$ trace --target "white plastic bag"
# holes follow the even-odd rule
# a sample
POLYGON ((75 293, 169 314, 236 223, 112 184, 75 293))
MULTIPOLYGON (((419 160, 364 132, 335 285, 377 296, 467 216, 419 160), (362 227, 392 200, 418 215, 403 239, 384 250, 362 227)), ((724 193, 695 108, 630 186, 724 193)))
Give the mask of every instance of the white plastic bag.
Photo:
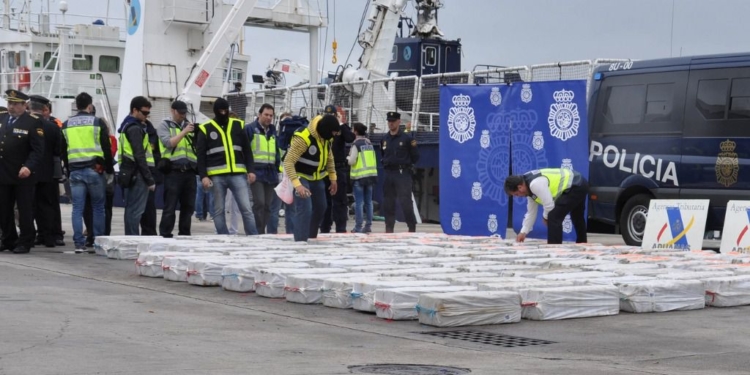
POLYGON ((293 186, 285 171, 283 172, 280 183, 274 188, 279 198, 286 204, 290 204, 293 202, 294 190, 293 186))

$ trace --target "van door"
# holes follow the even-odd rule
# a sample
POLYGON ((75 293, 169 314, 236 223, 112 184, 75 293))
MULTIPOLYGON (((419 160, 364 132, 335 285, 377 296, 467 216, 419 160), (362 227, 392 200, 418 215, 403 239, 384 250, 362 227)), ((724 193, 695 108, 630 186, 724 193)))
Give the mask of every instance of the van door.
POLYGON ((682 166, 680 171, 681 199, 703 199, 710 198, 711 202, 706 230, 722 230, 726 205, 729 200, 750 200, 750 68, 738 68, 695 69, 690 71, 685 117, 685 128, 683 146, 682 166))

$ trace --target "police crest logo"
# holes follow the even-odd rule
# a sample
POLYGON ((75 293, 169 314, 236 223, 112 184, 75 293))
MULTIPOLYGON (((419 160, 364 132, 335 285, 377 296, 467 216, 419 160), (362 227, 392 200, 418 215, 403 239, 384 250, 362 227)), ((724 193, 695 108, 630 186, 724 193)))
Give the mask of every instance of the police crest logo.
POLYGON ((563 160, 562 158, 561 169, 566 169, 572 171, 573 171, 573 169, 572 160, 568 158, 564 158, 563 160))
POLYGON ((572 233, 573 229, 573 224, 570 215, 567 215, 564 219, 562 224, 564 233, 572 233))
POLYGON ((479 201, 482 197, 482 187, 480 182, 474 182, 472 188, 471 194, 472 198, 473 199, 479 201))
POLYGON ((310 155, 316 155, 318 150, 317 151, 317 147, 314 145, 312 145, 309 147, 309 151, 310 155))
POLYGON ((736 142, 729 140, 720 143, 720 149, 721 151, 717 156, 715 167, 717 182, 725 187, 729 187, 737 182, 739 169, 738 154, 735 152, 736 142))
POLYGON ((450 108, 447 122, 450 138, 460 143, 464 143, 468 140, 473 139, 476 125, 476 121, 474 109, 469 106, 471 102, 471 97, 460 94, 453 96, 452 101, 454 106, 450 108))
POLYGON ((480 145, 481 147, 486 149, 487 148, 490 146, 490 138, 489 131, 487 130, 482 130, 482 134, 480 138, 480 145))
POLYGON ((544 139, 541 131, 535 131, 533 136, 532 143, 532 147, 536 150, 542 150, 544 146, 544 139))
POLYGON ((210 134, 210 138, 213 140, 217 140, 218 138, 218 134, 215 132, 211 132, 210 134))
POLYGON ((490 101, 493 106, 498 106, 501 104, 502 100, 502 96, 499 90, 499 87, 493 87, 491 90, 490 97, 490 101))
POLYGON ((495 233, 496 232, 498 228, 497 215, 493 214, 489 215, 487 226, 488 224, 488 229, 491 233, 495 233))
POLYGON ((39 136, 44 136, 44 132, 43 129, 39 128, 38 129, 37 127, 36 132, 39 136))
POLYGON ((455 213, 454 211, 451 221, 451 225, 454 230, 457 231, 461 229, 462 223, 461 218, 459 213, 455 213))
POLYGON ((453 160, 451 168, 451 173, 452 177, 457 178, 459 178, 461 175, 461 168, 460 161, 458 160, 453 160))
POLYGON ((573 91, 564 90, 555 91, 553 95, 556 103, 551 104, 548 119, 549 128, 552 136, 561 140, 566 141, 574 137, 578 134, 578 130, 580 123, 580 118, 577 106, 573 101, 575 95, 573 91))
POLYGON ((520 93, 522 102, 527 103, 531 102, 533 95, 530 84, 523 84, 522 86, 521 95, 520 93))

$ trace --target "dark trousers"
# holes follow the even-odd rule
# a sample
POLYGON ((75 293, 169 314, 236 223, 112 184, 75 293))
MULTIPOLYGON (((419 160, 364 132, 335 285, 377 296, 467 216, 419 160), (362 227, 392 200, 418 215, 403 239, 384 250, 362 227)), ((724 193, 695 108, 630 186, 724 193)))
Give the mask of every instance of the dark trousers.
POLYGON ((386 233, 393 233, 396 219, 396 203, 397 199, 401 206, 404 216, 406 222, 410 232, 415 232, 416 228, 416 217, 413 209, 412 196, 412 186, 413 182, 410 170, 390 170, 386 169, 385 174, 383 197, 383 211, 385 219, 386 233))
MULTIPOLYGON (((84 223, 87 229, 87 235, 86 244, 93 245, 95 238, 93 228, 93 211, 91 203, 90 196, 87 195, 83 216, 84 223)), ((111 232, 112 210, 114 201, 114 191, 111 192, 107 189, 105 196, 105 228, 104 235, 109 236, 111 232)))
POLYGON ((37 237, 42 244, 54 246, 55 240, 59 237, 61 230, 61 216, 59 204, 59 183, 56 181, 38 182, 35 189, 34 213, 37 229, 37 237))
POLYGON ((35 233, 33 209, 33 202, 35 198, 35 187, 33 184, 11 185, 8 184, 4 185, 0 185, 0 228, 2 228, 2 245, 11 249, 20 246, 30 248, 34 246, 35 233), (16 228, 14 207, 18 204, 20 236, 16 228))
POLYGON ((176 210, 179 202, 180 214, 178 228, 178 235, 183 235, 187 236, 191 235, 191 221, 194 210, 196 192, 195 173, 191 171, 180 172, 178 171, 173 171, 166 176, 164 186, 164 206, 159 227, 159 235, 171 238, 176 219, 176 210))
POLYGON ((140 221, 141 232, 141 236, 157 236, 157 216, 155 204, 155 191, 150 191, 149 189, 145 210, 140 221))
POLYGON ((256 226, 259 234, 266 234, 266 229, 271 217, 271 208, 275 194, 274 185, 264 182, 257 181, 250 185, 250 188, 252 192, 253 202, 253 211, 255 218, 256 226))
POLYGON ((566 216, 570 213, 571 219, 576 232, 576 243, 587 243, 587 228, 584 214, 587 195, 588 193, 588 182, 583 178, 580 185, 575 185, 561 194, 555 201, 555 207, 548 215, 548 244, 561 244, 563 239, 563 222, 566 216))
POLYGON ((321 233, 329 233, 335 223, 335 231, 338 233, 345 233, 348 216, 348 201, 347 194, 349 175, 349 168, 336 168, 337 180, 337 193, 332 197, 328 191, 331 181, 327 178, 325 179, 326 195, 326 202, 327 206, 323 221, 321 224, 321 233))

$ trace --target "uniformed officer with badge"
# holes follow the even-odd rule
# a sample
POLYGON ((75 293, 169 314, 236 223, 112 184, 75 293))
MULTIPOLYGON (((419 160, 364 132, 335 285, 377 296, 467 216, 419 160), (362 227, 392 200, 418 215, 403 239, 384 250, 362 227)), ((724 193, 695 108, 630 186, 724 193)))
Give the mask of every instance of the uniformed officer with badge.
POLYGON ((412 167, 419 159, 419 152, 417 148, 417 142, 412 135, 400 129, 400 112, 387 112, 387 118, 389 131, 381 141, 382 161, 385 173, 383 196, 383 212, 385 217, 386 233, 393 233, 396 219, 396 198, 400 204, 410 233, 416 231, 416 220, 412 200, 412 167))
POLYGON ((6 100, 8 104, 8 111, 0 114, 0 225, 3 233, 0 242, 0 251, 11 250, 15 253, 28 253, 34 244, 35 236, 33 209, 35 179, 33 173, 38 171, 44 151, 44 133, 42 120, 35 115, 26 112, 26 101, 30 98, 20 90, 11 89, 6 91, 6 100), (17 203, 19 211, 19 218, 20 236, 16 229, 14 217, 14 208, 17 203))

